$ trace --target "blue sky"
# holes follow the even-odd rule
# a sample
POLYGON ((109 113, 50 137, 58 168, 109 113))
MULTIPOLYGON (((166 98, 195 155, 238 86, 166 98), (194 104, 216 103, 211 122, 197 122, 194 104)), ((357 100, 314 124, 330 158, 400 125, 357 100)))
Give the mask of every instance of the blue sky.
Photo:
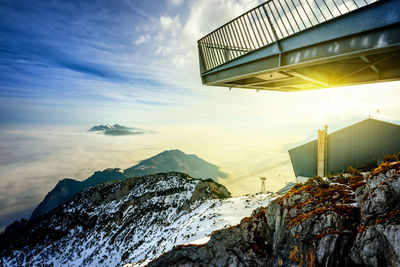
MULTIPOLYGON (((88 105, 101 105, 114 102, 116 98, 109 95, 121 88, 131 88, 130 92, 124 92, 125 100, 150 105, 164 104, 162 102, 147 100, 145 95, 141 95, 141 90, 154 91, 162 90, 162 86, 157 80, 152 78, 146 66, 140 67, 147 51, 137 42, 143 31, 153 20, 157 21, 160 13, 167 8, 168 3, 156 1, 7 1, 2 1, 0 11, 0 69, 0 89, 1 112, 0 123, 16 123, 20 122, 53 123, 57 122, 76 123, 87 118, 74 117, 74 121, 67 121, 69 110, 88 105), (45 112, 55 107, 52 118, 48 117, 45 112)), ((156 30, 148 28, 149 32, 156 30)))
MULTIPOLYGON (((106 1, 0 1, 0 103, 0 124, 13 123, 64 124, 87 123, 97 119, 90 113, 96 113, 98 118, 104 115, 98 112, 103 106, 114 105, 125 108, 160 105, 177 105, 183 97, 192 96, 193 91, 185 85, 184 78, 180 78, 176 70, 171 70, 171 64, 184 66, 190 61, 192 71, 191 78, 197 70, 194 53, 196 46, 196 39, 218 24, 212 23, 201 23, 202 14, 194 15, 196 6, 202 5, 194 2, 180 0, 152 1, 135 0, 106 1), (80 117, 74 110, 81 109, 80 117), (193 29, 185 28, 195 25, 193 29)), ((234 15, 251 6, 252 0, 245 3, 230 1, 234 15)), ((218 22, 226 17, 224 13, 215 14, 218 22)))
MULTIPOLYGON (((38 125, 89 125, 101 123, 117 123, 151 125, 169 124, 174 125, 201 123, 206 125, 223 123, 242 124, 246 122, 257 123, 262 120, 268 120, 276 128, 283 125, 275 116, 275 109, 285 108, 285 112, 280 113, 283 119, 298 116, 305 118, 316 115, 308 106, 323 97, 325 101, 318 101, 319 118, 307 122, 317 126, 322 122, 347 120, 349 116, 365 117, 379 109, 384 112, 387 119, 397 119, 396 106, 391 103, 383 106, 378 104, 369 105, 368 100, 374 98, 375 88, 367 85, 365 90, 357 87, 353 90, 331 89, 324 93, 286 94, 262 91, 261 98, 252 91, 228 92, 224 89, 202 86, 199 73, 196 41, 205 34, 258 4, 258 0, 168 0, 154 1, 150 0, 86 1, 8 1, 0 0, 0 125, 19 125, 23 124, 38 125), (357 111, 345 106, 361 96, 357 111), (333 98, 340 102, 327 102, 325 98, 333 98), (269 111, 258 112, 264 108, 269 106, 269 111)), ((386 95, 395 99, 399 96, 397 83, 388 85, 386 95)))
MULTIPOLYGON (((317 129, 326 124, 333 130, 366 118, 380 109, 379 119, 391 121, 400 121, 400 82, 347 87, 295 93, 288 93, 220 88, 202 86, 199 73, 196 41, 204 35, 258 4, 258 0, 187 0, 43 1, 0 0, 0 228, 15 219, 28 215, 61 178, 68 177, 83 180, 95 171, 111 167, 127 168, 166 149, 180 149, 189 154, 193 153, 219 166, 233 177, 289 158, 284 148, 315 134, 317 129), (87 130, 95 124, 119 124, 142 128, 154 133, 149 135, 112 138, 87 134, 87 130)), ((280 178, 268 180, 267 187, 277 190, 294 177, 290 165, 276 173, 280 178)), ((258 178, 251 177, 229 189, 235 194, 255 192, 259 187, 258 178)))

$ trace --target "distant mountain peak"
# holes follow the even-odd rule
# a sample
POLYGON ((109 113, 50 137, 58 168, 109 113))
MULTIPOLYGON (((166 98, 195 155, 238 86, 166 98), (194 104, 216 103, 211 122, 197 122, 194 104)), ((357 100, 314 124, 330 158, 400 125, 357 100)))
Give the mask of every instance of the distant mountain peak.
POLYGON ((106 135, 115 136, 134 135, 143 134, 146 132, 142 129, 134 127, 132 127, 125 126, 118 124, 110 125, 112 124, 103 124, 99 125, 96 125, 89 129, 89 132, 100 132, 106 135))
POLYGON ((101 131, 112 129, 114 129, 114 126, 109 124, 101 124, 103 125, 98 125, 94 126, 90 129, 89 130, 90 132, 101 131))
POLYGON ((187 154, 180 150, 176 149, 164 151, 150 158, 141 161, 136 165, 129 168, 124 171, 125 174, 130 177, 135 176, 140 176, 157 173, 176 171, 186 173, 193 177, 206 179, 211 178, 215 180, 219 178, 225 178, 229 175, 219 170, 218 166, 210 163, 193 154, 187 154))

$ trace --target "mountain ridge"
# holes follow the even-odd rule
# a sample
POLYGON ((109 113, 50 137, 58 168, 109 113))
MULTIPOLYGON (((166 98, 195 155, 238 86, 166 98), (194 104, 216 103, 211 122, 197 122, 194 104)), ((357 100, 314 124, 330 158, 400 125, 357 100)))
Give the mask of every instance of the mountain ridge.
POLYGON ((51 211, 55 208, 63 204, 67 201, 71 199, 74 195, 87 188, 98 184, 110 181, 117 180, 124 180, 129 178, 121 172, 121 169, 117 168, 109 168, 102 171, 97 171, 92 175, 83 181, 79 181, 69 178, 65 178, 59 181, 56 185, 45 197, 32 212, 30 219, 34 219, 40 215, 51 211))
POLYGON ((52 264, 58 266, 67 265, 84 266, 82 265, 115 266, 130 262, 141 265, 169 250, 175 245, 182 244, 203 242, 212 231, 237 224, 243 216, 248 216, 255 207, 268 204, 272 196, 267 194, 243 197, 232 198, 225 187, 211 180, 196 179, 182 173, 171 172, 162 174, 131 178, 123 181, 113 181, 90 187, 77 194, 68 202, 48 213, 29 221, 24 220, 7 227, 0 237, 0 266, 42 265, 52 264))
POLYGON ((30 217, 32 219, 44 213, 48 212, 69 200, 77 193, 89 187, 102 183, 114 180, 125 180, 131 177, 138 176, 143 176, 147 175, 174 171, 187 173, 193 177, 206 179, 211 178, 216 180, 220 177, 223 178, 227 176, 224 172, 219 171, 219 167, 191 154, 187 154, 179 150, 167 150, 147 159, 143 160, 138 164, 124 170, 117 168, 109 168, 102 171, 97 171, 92 175, 83 181, 79 181, 69 178, 60 180, 57 184, 45 197, 41 203, 35 208, 30 217))

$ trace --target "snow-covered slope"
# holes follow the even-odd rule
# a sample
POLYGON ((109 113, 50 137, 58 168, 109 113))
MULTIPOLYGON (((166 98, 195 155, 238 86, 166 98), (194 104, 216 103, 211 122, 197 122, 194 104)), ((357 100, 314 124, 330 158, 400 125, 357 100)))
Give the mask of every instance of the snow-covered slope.
POLYGON ((132 266, 144 266, 149 260, 159 256, 164 253, 172 249, 175 245, 188 244, 200 244, 205 243, 209 240, 209 236, 213 231, 231 226, 240 223, 240 220, 250 215, 255 208, 268 205, 273 196, 269 194, 256 194, 226 199, 215 199, 195 202, 191 210, 180 215, 173 219, 169 225, 162 229, 155 229, 155 232, 149 236, 139 250, 134 252, 135 256, 129 262, 134 263, 138 260, 144 260, 136 264, 132 266), (147 257, 142 256, 147 254, 147 257))
POLYGON ((211 231, 238 224, 243 217, 249 216, 255 208, 267 205, 273 196, 266 194, 249 195, 235 198, 225 198, 231 196, 225 187, 214 182, 190 178, 180 173, 169 173, 129 179, 124 181, 112 182, 89 188, 76 195, 72 200, 48 214, 39 217, 31 221, 24 221, 9 227, 0 236, 0 266, 40 265, 53 264, 57 266, 114 266, 130 263, 137 265, 144 265, 150 260, 172 249, 174 245, 193 243, 205 243, 211 231))

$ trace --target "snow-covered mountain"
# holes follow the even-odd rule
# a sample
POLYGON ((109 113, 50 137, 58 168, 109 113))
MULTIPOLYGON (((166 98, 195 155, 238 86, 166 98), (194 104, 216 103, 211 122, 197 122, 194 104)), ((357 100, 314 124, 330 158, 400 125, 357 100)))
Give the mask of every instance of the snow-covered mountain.
POLYGON ((143 265, 149 261, 172 249, 175 245, 206 242, 210 233, 215 230, 238 224, 243 217, 249 216, 254 209, 260 206, 267 206, 273 195, 261 194, 230 198, 230 193, 221 185, 211 180, 194 179, 184 174, 175 172, 128 179, 124 181, 113 181, 88 188, 77 194, 68 202, 49 213, 28 221, 24 220, 9 226, 0 236, 0 266, 20 266, 24 265, 35 266, 49 265, 62 266, 115 266, 128 263, 143 265))
POLYGON ((60 180, 54 188, 46 195, 44 199, 34 210, 30 218, 32 219, 42 214, 47 213, 71 199, 77 193, 89 187, 102 183, 115 180, 125 180, 133 176, 138 177, 152 174, 172 172, 181 172, 186 173, 193 177, 206 179, 210 178, 215 179, 227 177, 227 174, 220 171, 218 166, 210 163, 192 154, 187 154, 179 150, 166 150, 150 158, 140 161, 140 163, 125 170, 118 168, 109 168, 102 171, 96 171, 93 175, 82 181, 66 178, 60 180))
POLYGON ((30 218, 32 219, 37 217, 42 214, 47 213, 51 211, 55 208, 63 204, 69 200, 77 193, 81 191, 86 188, 102 183, 115 180, 123 180, 128 179, 128 176, 124 175, 122 170, 118 168, 110 168, 102 171, 96 171, 94 174, 83 181, 78 181, 73 179, 65 178, 59 181, 55 187, 47 194, 43 200, 35 209, 32 214, 30 218))

